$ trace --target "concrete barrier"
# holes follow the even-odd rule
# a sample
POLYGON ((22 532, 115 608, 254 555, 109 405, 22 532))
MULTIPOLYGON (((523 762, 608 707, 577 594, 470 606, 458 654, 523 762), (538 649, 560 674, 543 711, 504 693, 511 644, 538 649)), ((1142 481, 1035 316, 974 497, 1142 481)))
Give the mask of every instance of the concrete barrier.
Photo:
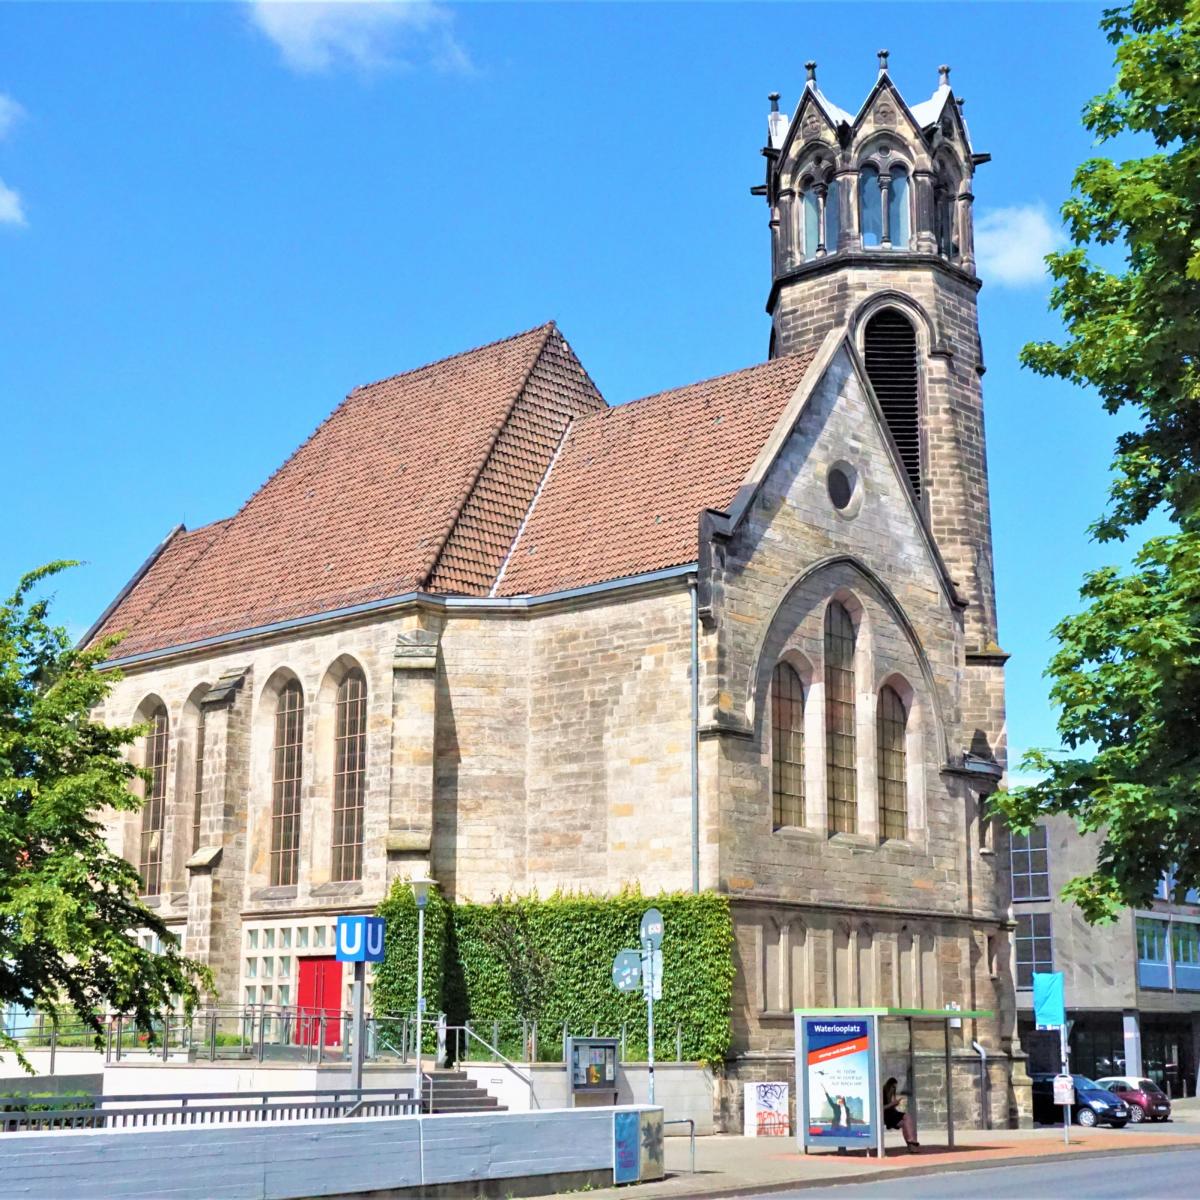
POLYGON ((5 1200, 244 1200, 279 1200, 411 1190, 415 1194, 452 1188, 454 1194, 534 1195, 577 1187, 612 1185, 614 1111, 648 1111, 645 1105, 520 1113, 448 1115, 325 1120, 257 1125, 252 1123, 182 1128, 10 1134, 0 1140, 0 1199, 5 1200), (489 1189, 487 1181, 506 1181, 489 1189))

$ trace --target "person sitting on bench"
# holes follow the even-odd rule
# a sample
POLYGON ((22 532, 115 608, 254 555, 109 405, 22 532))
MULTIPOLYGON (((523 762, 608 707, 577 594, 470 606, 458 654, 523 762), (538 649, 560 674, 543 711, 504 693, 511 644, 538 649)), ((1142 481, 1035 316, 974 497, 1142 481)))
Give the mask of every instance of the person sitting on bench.
POLYGON ((906 1098, 898 1094, 898 1080, 894 1077, 889 1077, 883 1086, 883 1116, 885 1128, 889 1130, 901 1129, 910 1154, 920 1149, 917 1134, 915 1116, 908 1111, 906 1098))

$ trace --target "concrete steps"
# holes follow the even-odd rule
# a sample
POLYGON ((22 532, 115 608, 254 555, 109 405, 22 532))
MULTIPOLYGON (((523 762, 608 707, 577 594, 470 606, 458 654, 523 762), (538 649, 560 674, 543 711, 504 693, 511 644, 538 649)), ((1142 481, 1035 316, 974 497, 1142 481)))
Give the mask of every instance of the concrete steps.
POLYGON ((430 1074, 432 1094, 430 1111, 435 1114, 442 1113, 490 1112, 507 1111, 506 1107, 499 1104, 498 1100, 460 1071, 448 1070, 436 1070, 430 1074))

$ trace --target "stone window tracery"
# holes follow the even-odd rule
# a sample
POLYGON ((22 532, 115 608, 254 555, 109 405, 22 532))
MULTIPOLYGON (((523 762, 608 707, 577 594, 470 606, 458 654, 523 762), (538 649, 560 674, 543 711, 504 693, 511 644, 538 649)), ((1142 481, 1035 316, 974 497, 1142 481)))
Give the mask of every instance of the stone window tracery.
POLYGON ((805 824, 805 800, 803 742, 804 698, 802 681, 794 668, 786 662, 779 662, 774 669, 771 689, 772 711, 772 787, 774 828, 801 827, 805 824))
POLYGON ((799 240, 803 259, 809 261, 822 255, 836 251, 839 233, 838 185, 827 165, 818 159, 812 170, 803 176, 800 186, 800 217, 799 240))
POLYGON ((143 767, 151 774, 145 789, 140 842, 139 870, 142 877, 144 895, 158 895, 162 889, 162 872, 168 751, 169 747, 169 721, 165 706, 160 702, 154 706, 146 720, 149 726, 144 745, 143 767))
POLYGON ((332 879, 337 882, 361 879, 365 777, 366 773, 366 684, 362 671, 356 668, 346 675, 337 689, 336 708, 332 857, 332 879))
POLYGON ((828 827, 830 833, 853 833, 857 831, 855 658, 856 630, 848 612, 840 602, 832 601, 826 609, 824 639, 825 661, 824 673, 826 700, 826 756, 828 827))
POLYGON ((880 831, 882 839, 904 839, 907 835, 908 816, 907 801, 907 758, 906 747, 908 714, 904 702, 893 687, 885 685, 880 691, 877 710, 879 817, 880 831))
POLYGON ((271 837, 271 886, 291 886, 297 883, 301 804, 304 702, 300 684, 293 679, 283 687, 278 696, 275 715, 271 837))

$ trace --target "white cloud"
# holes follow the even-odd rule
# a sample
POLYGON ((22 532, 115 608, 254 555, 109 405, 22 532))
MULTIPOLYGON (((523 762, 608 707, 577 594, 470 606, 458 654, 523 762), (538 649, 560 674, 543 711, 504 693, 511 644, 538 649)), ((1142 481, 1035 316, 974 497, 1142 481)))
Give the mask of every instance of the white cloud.
POLYGON ((321 73, 341 64, 368 70, 428 64, 443 70, 469 71, 471 62, 453 34, 453 15, 447 7, 432 0, 249 0, 252 24, 277 45, 287 66, 302 73, 321 73))
POLYGON ((24 227, 27 223, 20 195, 14 190, 8 187, 0 179, 0 224, 12 224, 24 227))
POLYGON ((1047 271, 1044 258, 1063 242, 1062 232, 1052 221, 1045 205, 1022 205, 991 210, 980 215, 975 221, 975 244, 978 274, 987 282, 1014 287, 1038 284, 1046 278, 1047 271))
POLYGON ((24 108, 16 101, 4 93, 0 93, 0 139, 4 138, 25 114, 24 108))

